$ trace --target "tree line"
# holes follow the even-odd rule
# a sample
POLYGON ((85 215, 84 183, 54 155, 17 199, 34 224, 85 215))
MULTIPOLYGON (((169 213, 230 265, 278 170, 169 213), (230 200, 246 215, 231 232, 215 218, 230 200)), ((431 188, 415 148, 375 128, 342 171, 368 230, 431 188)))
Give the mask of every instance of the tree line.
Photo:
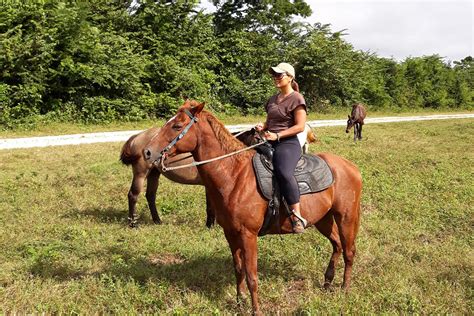
POLYGON ((214 111, 246 114, 261 113, 264 102, 275 92, 267 68, 284 60, 295 66, 299 85, 311 110, 324 111, 331 107, 345 107, 355 102, 364 102, 371 108, 473 108, 473 61, 471 55, 459 61, 446 62, 438 55, 408 58, 400 62, 356 49, 344 39, 344 32, 332 32, 329 25, 301 22, 312 14, 310 6, 303 0, 212 0, 217 10, 209 14, 199 9, 199 0, 180 0, 166 1, 132 0, 59 1, 38 0, 2 2, 0 13, 0 125, 9 127, 39 119, 104 123, 115 120, 136 120, 170 116, 185 96, 207 101, 214 111))

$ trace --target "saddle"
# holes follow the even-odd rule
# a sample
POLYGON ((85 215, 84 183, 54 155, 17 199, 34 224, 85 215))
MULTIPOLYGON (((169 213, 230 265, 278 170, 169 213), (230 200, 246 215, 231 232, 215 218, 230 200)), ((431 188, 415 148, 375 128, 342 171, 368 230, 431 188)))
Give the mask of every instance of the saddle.
MULTIPOLYGON (((257 152, 254 156, 252 161, 259 189, 262 194, 269 202, 263 225, 259 232, 259 236, 265 235, 271 226, 275 224, 279 218, 279 210, 282 203, 289 212, 288 206, 281 195, 275 178, 273 174, 273 166, 271 160, 267 157, 257 152)), ((321 158, 315 155, 303 154, 297 164, 295 171, 295 177, 297 181, 299 189, 301 195, 319 192, 324 190, 331 186, 334 180, 332 172, 326 162, 321 158)))

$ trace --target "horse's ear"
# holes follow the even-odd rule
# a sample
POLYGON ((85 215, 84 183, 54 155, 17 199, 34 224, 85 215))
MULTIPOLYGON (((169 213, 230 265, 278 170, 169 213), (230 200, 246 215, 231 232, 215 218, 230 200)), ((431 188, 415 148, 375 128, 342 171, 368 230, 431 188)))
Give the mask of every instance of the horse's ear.
POLYGON ((201 103, 191 108, 191 113, 192 111, 193 115, 195 115, 199 114, 203 109, 205 105, 205 102, 202 103, 201 103))
POLYGON ((348 119, 351 119, 351 117, 352 116, 348 115, 348 119))

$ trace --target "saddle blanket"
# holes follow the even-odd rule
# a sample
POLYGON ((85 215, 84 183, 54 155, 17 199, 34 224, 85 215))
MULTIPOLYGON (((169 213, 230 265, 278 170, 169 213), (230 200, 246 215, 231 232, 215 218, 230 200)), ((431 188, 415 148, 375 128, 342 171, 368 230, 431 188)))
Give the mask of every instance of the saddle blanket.
MULTIPOLYGON (((295 177, 298 183, 299 189, 301 195, 322 191, 331 186, 334 180, 332 172, 326 162, 318 156, 307 154, 303 154, 297 164, 295 171, 295 177)), ((268 200, 272 200, 274 191, 273 186, 273 167, 272 162, 267 160, 265 156, 258 153, 256 153, 253 158, 253 165, 259 187, 264 197, 268 200)))

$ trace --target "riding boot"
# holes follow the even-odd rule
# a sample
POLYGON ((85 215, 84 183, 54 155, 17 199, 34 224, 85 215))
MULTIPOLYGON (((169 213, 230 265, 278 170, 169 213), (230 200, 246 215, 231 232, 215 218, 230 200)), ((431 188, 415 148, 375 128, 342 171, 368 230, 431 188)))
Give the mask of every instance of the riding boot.
POLYGON ((295 203, 297 204, 291 205, 292 209, 290 212, 290 220, 292 224, 292 228, 294 233, 303 233, 307 225, 307 221, 306 219, 302 217, 300 210, 300 203, 295 203))

